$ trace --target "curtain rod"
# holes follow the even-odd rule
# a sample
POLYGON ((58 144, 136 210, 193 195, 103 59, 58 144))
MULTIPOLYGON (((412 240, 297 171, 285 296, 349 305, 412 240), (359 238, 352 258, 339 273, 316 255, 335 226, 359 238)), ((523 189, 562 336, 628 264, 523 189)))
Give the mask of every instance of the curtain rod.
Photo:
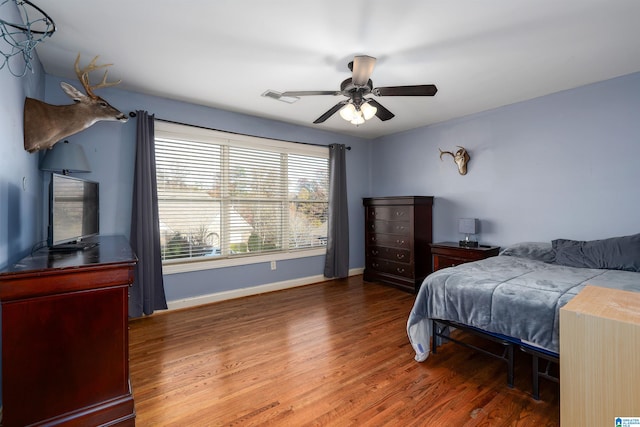
MULTIPOLYGON (((236 135, 248 136, 255 137, 261 137, 256 135, 251 135, 235 132, 211 128, 203 126, 188 124, 170 120, 158 118, 153 117, 155 121, 156 120, 168 123, 182 125, 190 126, 202 129, 223 132, 236 135)), ((328 147, 327 145, 317 144, 312 143, 295 141, 281 140, 281 141, 301 144, 322 147, 328 147)), ((128 113, 130 118, 134 118, 138 115, 133 111, 128 113)), ((348 150, 351 150, 351 146, 344 147, 348 150)))

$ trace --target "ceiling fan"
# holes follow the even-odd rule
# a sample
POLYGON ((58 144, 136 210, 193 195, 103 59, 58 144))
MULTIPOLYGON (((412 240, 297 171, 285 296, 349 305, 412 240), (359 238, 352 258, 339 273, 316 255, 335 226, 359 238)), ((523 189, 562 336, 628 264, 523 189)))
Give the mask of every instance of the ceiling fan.
POLYGON ((313 122, 315 124, 322 123, 338 111, 345 120, 357 125, 361 124, 375 115, 383 122, 396 116, 374 99, 364 97, 371 94, 375 96, 434 96, 437 91, 436 85, 423 85, 379 87, 374 88, 370 78, 377 59, 366 55, 355 56, 353 61, 347 65, 352 72, 352 77, 345 80, 341 83, 339 91, 289 91, 282 93, 282 96, 291 97, 296 97, 312 95, 342 95, 349 98, 338 103, 313 122))

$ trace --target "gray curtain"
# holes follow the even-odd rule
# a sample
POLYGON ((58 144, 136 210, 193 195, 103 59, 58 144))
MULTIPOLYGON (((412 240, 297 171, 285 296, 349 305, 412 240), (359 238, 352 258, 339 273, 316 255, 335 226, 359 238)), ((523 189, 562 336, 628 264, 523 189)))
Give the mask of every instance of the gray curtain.
POLYGON ((137 129, 136 152, 133 195, 130 243, 138 258, 133 286, 130 290, 129 307, 129 316, 134 317, 153 314, 154 310, 167 308, 163 282, 160 241, 155 160, 154 117, 145 111, 137 111, 137 129))
POLYGON ((349 268, 349 234, 346 173, 346 146, 332 143, 329 147, 329 202, 327 248, 325 263, 324 276, 330 278, 343 278, 348 276, 349 268))

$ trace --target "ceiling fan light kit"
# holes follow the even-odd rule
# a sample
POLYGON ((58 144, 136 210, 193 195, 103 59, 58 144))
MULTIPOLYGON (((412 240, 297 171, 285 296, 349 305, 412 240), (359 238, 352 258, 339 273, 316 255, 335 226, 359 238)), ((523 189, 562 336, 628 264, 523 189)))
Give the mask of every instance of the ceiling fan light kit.
POLYGON ((377 108, 373 106, 368 103, 363 103, 360 107, 356 107, 353 103, 349 103, 339 111, 341 117, 345 120, 350 122, 355 125, 359 125, 372 118, 377 112, 377 108))
POLYGON ((347 65, 352 72, 352 77, 342 81, 339 91, 287 91, 280 95, 284 97, 295 97, 315 95, 342 95, 348 98, 335 105, 312 123, 317 124, 322 123, 338 111, 343 119, 355 125, 359 125, 370 119, 375 115, 383 122, 396 116, 378 102, 372 98, 364 98, 368 95, 381 96, 434 96, 438 90, 434 84, 422 85, 383 87, 374 88, 370 78, 377 58, 363 55, 354 57, 354 60, 347 65))

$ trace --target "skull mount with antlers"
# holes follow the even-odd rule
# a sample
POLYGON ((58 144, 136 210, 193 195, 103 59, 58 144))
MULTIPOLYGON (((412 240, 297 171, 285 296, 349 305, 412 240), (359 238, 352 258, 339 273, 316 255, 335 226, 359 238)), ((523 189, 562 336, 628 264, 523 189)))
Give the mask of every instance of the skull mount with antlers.
POLYGON ((117 85, 121 82, 107 82, 107 70, 105 70, 102 82, 92 86, 89 81, 89 72, 108 67, 113 64, 96 65, 97 56, 85 67, 81 69, 79 65, 80 54, 78 54, 74 66, 76 74, 86 92, 86 95, 68 83, 62 82, 61 85, 64 92, 73 100, 75 104, 65 105, 51 105, 38 100, 26 97, 24 108, 24 149, 31 153, 45 149, 50 149, 53 145, 67 137, 83 130, 102 120, 126 122, 128 118, 121 112, 93 92, 94 89, 117 85))
POLYGON ((461 175, 466 175, 467 171, 467 165, 470 159, 470 157, 465 148, 460 146, 456 146, 460 148, 455 153, 455 154, 449 151, 444 151, 439 148, 440 154, 440 160, 442 161, 443 154, 449 154, 454 158, 454 162, 457 164, 458 170, 461 175))

